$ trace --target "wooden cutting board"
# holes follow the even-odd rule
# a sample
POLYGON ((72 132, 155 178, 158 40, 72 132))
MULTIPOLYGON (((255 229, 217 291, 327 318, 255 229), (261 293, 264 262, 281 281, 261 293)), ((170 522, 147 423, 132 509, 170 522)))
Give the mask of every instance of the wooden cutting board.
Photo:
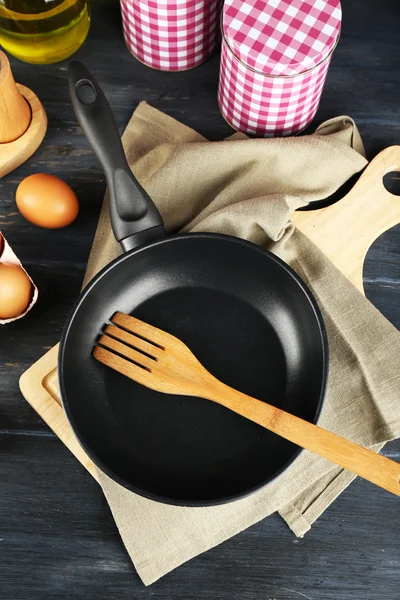
MULTIPOLYGON (((330 259, 335 265, 359 290, 363 292, 362 276, 364 259, 370 246, 382 233, 400 222, 400 198, 389 193, 383 185, 383 178, 387 173, 400 170, 400 146, 393 146, 382 151, 368 166, 349 194, 336 203, 328 207, 313 211, 303 211, 294 213, 292 219, 298 229, 308 236, 330 259)), ((97 480, 96 468, 76 439, 63 412, 57 377, 57 366, 58 344, 48 352, 20 377, 20 388, 24 397, 68 448, 93 476, 97 480)))

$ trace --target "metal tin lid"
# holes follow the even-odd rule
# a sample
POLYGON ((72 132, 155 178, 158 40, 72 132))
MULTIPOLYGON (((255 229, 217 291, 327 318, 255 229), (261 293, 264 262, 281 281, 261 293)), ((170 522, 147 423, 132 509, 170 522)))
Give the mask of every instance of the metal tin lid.
POLYGON ((340 32, 342 14, 340 0, 225 0, 222 18, 222 28, 225 41, 239 60, 256 70, 269 75, 282 76, 291 76, 310 70, 326 58, 333 51, 340 32))

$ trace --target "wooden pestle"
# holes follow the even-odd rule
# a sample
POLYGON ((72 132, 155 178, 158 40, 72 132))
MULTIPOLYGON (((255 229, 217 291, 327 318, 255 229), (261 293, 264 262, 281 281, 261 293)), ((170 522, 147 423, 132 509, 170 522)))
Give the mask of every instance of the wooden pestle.
POLYGON ((0 51, 0 144, 11 142, 21 137, 28 128, 31 121, 31 108, 19 90, 13 76, 8 59, 4 52, 0 51))

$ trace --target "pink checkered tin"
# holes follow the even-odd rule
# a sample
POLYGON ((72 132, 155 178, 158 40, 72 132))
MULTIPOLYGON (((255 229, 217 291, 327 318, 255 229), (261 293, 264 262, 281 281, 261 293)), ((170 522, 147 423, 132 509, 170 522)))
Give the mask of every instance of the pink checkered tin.
POLYGON ((222 48, 218 100, 222 115, 233 128, 248 134, 262 137, 285 136, 298 133, 308 126, 316 114, 332 55, 340 35, 341 21, 341 6, 339 0, 225 0, 222 15, 222 48))
POLYGON ((213 54, 220 40, 220 14, 223 0, 120 0, 124 36, 126 44, 131 53, 140 61, 152 68, 165 71, 181 71, 193 68, 201 64, 213 54))

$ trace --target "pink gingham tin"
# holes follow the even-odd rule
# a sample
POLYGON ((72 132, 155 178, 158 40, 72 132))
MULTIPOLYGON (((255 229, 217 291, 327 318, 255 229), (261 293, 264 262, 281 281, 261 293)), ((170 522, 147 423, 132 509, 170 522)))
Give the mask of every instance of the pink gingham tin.
POLYGON ((169 71, 175 71, 188 70, 201 64, 213 54, 220 40, 220 30, 219 25, 221 8, 223 0, 120 0, 124 36, 126 45, 130 51, 138 60, 155 69, 169 71))
POLYGON ((317 111, 333 51, 339 38, 341 25, 341 9, 340 0, 225 0, 221 18, 222 44, 218 101, 222 115, 233 128, 248 134, 262 137, 285 136, 299 133, 309 125, 317 111))

